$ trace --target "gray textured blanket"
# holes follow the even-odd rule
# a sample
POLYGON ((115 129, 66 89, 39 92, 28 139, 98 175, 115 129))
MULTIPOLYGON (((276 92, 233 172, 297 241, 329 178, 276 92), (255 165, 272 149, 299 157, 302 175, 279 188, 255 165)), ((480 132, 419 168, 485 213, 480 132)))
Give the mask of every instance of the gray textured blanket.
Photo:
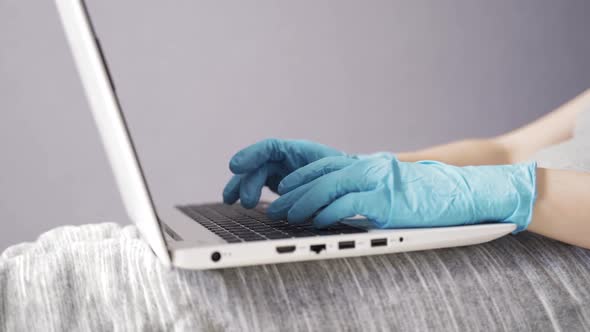
MULTIPOLYGON (((527 331, 559 330, 564 331, 590 330, 590 251, 560 243, 526 232, 477 246, 358 258, 206 271, 166 270, 155 258, 134 227, 105 224, 58 228, 42 235, 37 242, 13 246, 0 256, 0 329, 14 331, 113 330, 217 330, 250 331, 322 330, 478 331, 516 330, 527 331)), ((586 112, 573 140, 542 152, 536 157, 542 166, 590 171, 590 113, 586 112)))
POLYGON ((528 233, 512 236, 479 246, 369 257, 209 271, 166 270, 155 258, 134 227, 105 224, 58 228, 43 235, 36 243, 15 246, 5 252, 0 261, 0 328, 16 331, 111 330, 232 330, 237 331, 284 330, 408 330, 414 331, 437 330, 485 331, 506 330, 542 330, 559 329, 565 331, 590 329, 590 251, 562 244, 528 233))

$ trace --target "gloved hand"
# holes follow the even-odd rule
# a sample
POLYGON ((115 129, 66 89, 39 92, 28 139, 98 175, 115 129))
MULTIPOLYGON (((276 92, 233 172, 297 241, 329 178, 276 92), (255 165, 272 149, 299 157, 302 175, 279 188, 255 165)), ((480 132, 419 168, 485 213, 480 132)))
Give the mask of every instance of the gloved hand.
POLYGON ((223 199, 226 204, 234 204, 239 198, 244 208, 254 208, 259 201, 262 189, 264 185, 268 186, 271 190, 277 192, 277 186, 284 177, 295 170, 310 163, 328 156, 346 156, 344 153, 330 147, 309 141, 299 140, 266 139, 245 148, 237 153, 231 158, 229 166, 231 171, 235 174, 228 183, 223 192, 223 199))
POLYGON ((536 190, 535 186, 536 162, 513 165, 457 167, 433 161, 411 163, 398 161, 395 157, 379 156, 362 159, 345 157, 330 157, 319 160, 297 170, 283 179, 277 188, 282 196, 269 205, 267 212, 271 218, 288 220, 296 224, 313 217, 315 226, 324 227, 344 218, 362 215, 374 222, 377 227, 385 228, 432 227, 471 224, 487 221, 511 222, 518 225, 516 232, 526 229, 531 219, 536 190))

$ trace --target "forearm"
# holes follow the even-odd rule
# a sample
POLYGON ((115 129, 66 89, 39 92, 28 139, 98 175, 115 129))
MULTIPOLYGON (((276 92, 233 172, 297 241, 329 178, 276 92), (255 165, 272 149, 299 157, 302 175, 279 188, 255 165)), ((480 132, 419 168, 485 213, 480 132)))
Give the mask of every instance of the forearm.
POLYGON ((508 164, 512 162, 508 149, 502 144, 494 139, 474 139, 450 143, 421 150, 415 152, 401 153, 397 154, 398 159, 402 161, 411 162, 422 160, 434 160, 457 166, 508 164))
POLYGON ((537 197, 533 213, 533 218, 527 230, 564 242, 590 249, 590 173, 538 168, 536 181, 537 197))
POLYGON ((537 120, 525 126, 495 138, 487 139, 476 139, 460 141, 413 152, 397 154, 400 160, 411 162, 421 160, 435 160, 458 166, 477 165, 509 164, 527 160, 535 153, 541 149, 561 142, 570 138, 573 133, 576 117, 582 110, 590 108, 590 88, 577 97, 537 120))
MULTIPOLYGON (((537 168, 536 185, 537 197, 533 212, 533 218, 527 230, 564 242, 590 249, 590 173, 537 168)), ((512 162, 510 156, 503 148, 493 141, 483 140, 473 140, 453 143, 415 152, 400 154, 404 161, 431 160, 436 160, 459 166, 470 165, 497 164, 508 164, 512 162)))

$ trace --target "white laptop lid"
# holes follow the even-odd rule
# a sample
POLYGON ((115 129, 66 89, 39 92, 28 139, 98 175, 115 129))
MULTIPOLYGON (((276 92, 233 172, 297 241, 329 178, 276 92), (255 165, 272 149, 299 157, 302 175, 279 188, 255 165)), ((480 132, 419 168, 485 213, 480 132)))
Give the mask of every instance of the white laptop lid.
POLYGON ((83 1, 79 0, 56 0, 57 6, 87 97, 104 145, 120 191, 125 207, 130 218, 136 225, 145 239, 162 262, 169 265, 170 259, 152 199, 140 165, 122 113, 101 52, 99 42, 96 38, 83 1))

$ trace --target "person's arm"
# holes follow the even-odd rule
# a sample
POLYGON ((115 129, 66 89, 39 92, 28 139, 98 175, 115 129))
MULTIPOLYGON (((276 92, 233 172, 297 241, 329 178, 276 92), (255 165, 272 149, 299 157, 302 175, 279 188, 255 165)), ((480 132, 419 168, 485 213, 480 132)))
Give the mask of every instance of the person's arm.
POLYGON ((590 173, 560 170, 537 168, 537 196, 533 214, 533 219, 529 225, 528 230, 563 242, 590 249, 590 173))
MULTIPOLYGON (((577 115, 583 110, 590 108, 590 88, 571 101, 563 105, 554 111, 528 125, 496 138, 475 140, 467 140, 439 146, 419 151, 399 154, 399 159, 404 161, 435 160, 459 166, 474 165, 510 164, 523 161, 529 158, 540 149, 566 140, 572 136, 577 115)), ((537 196, 532 219, 528 230, 560 241, 590 249, 590 173, 538 168, 536 184, 537 196)))
POLYGON ((422 160, 434 160, 457 166, 480 165, 488 165, 507 164, 511 163, 511 157, 509 149, 505 146, 501 144, 495 139, 470 139, 450 143, 429 148, 413 152, 400 153, 396 154, 399 160, 409 162, 414 162, 422 160))
POLYGON ((536 152, 545 147, 559 143, 571 137, 575 126, 576 116, 584 109, 590 108, 590 88, 574 99, 550 113, 527 125, 501 136, 487 139, 473 139, 451 143, 413 152, 396 154, 401 161, 435 160, 458 166, 477 165, 510 164, 528 159, 536 152))

